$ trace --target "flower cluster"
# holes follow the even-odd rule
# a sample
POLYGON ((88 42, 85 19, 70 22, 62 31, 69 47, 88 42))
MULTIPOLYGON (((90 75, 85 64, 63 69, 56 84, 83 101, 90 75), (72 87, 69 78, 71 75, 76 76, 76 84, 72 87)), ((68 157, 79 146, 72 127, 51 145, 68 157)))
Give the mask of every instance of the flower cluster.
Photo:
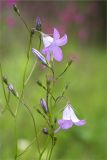
MULTIPOLYGON (((41 32, 39 32, 42 38, 42 40, 44 47, 40 52, 37 50, 33 48, 32 49, 33 54, 37 56, 37 57, 42 63, 48 67, 49 66, 51 61, 54 59, 59 62, 63 60, 63 56, 62 51, 60 47, 66 44, 68 40, 66 33, 63 37, 60 37, 60 34, 56 28, 54 28, 53 32, 53 36, 51 36, 48 34, 41 32), (45 56, 42 55, 44 54, 45 56)), ((64 109, 62 119, 58 119, 57 122, 57 123, 59 126, 59 128, 55 130, 54 129, 54 133, 56 133, 63 129, 64 130, 71 128, 73 125, 73 124, 77 126, 81 126, 85 124, 87 122, 84 120, 79 120, 76 115, 71 104, 69 103, 68 102, 64 109)), ((49 111, 49 108, 46 101, 45 100, 41 98, 40 103, 46 115, 49 111)), ((36 19, 38 20, 37 25, 39 22, 40 27, 40 19, 38 18, 36 19)), ((43 86, 40 83, 38 84, 41 86, 43 86)), ((67 68, 66 68, 63 73, 65 72, 67 68)))
MULTIPOLYGON (((44 153, 46 149, 47 148, 42 145, 40 147, 40 142, 41 138, 39 138, 38 133, 36 126, 34 114, 32 111, 31 106, 27 105, 25 102, 24 92, 25 86, 29 80, 34 70, 36 65, 34 64, 29 75, 27 75, 27 70, 29 62, 31 48, 32 48, 32 52, 38 59, 47 69, 48 74, 46 73, 45 77, 45 81, 42 85, 42 81, 37 80, 37 85, 39 85, 46 92, 45 99, 43 98, 40 99, 40 106, 42 107, 36 108, 36 110, 42 117, 46 123, 45 124, 44 128, 42 128, 42 132, 47 136, 50 138, 51 144, 46 147, 52 147, 46 152, 48 153, 46 159, 49 160, 51 159, 52 152, 57 140, 57 133, 61 130, 66 130, 72 127, 73 125, 80 126, 84 125, 87 122, 84 120, 79 120, 76 115, 71 104, 67 102, 67 104, 63 110, 63 114, 62 119, 57 118, 60 115, 56 114, 56 113, 54 109, 64 97, 65 99, 65 92, 68 88, 68 84, 65 85, 64 89, 60 96, 57 92, 55 96, 53 91, 55 87, 55 82, 56 84, 60 77, 61 78, 68 69, 72 63, 71 59, 67 62, 66 66, 61 73, 56 75, 56 73, 54 65, 54 60, 61 62, 63 59, 63 55, 61 47, 65 45, 67 43, 68 39, 66 34, 64 34, 61 38, 59 32, 55 27, 52 35, 42 32, 42 25, 41 21, 39 17, 37 17, 36 21, 36 25, 35 27, 30 29, 27 25, 20 12, 16 5, 16 4, 13 3, 13 8, 15 12, 19 17, 24 24, 27 30, 30 34, 29 41, 29 45, 27 53, 27 59, 23 75, 23 84, 22 89, 20 94, 19 95, 15 88, 13 84, 9 82, 7 78, 3 74, 1 64, 0 65, 0 72, 2 79, 2 86, 5 97, 8 110, 16 122, 16 118, 16 117, 18 113, 20 105, 21 104, 25 107, 32 119, 32 121, 34 128, 35 138, 33 141, 36 139, 37 147, 36 149, 38 149, 39 159, 42 159, 44 153), (32 38, 36 31, 38 36, 37 38, 40 43, 39 48, 38 50, 34 48, 30 47, 32 46, 32 38), (14 111, 12 107, 10 107, 10 94, 11 94, 18 100, 18 104, 15 108, 15 110, 14 111), (8 95, 7 96, 6 90, 7 89, 8 93, 8 95), (41 148, 44 148, 42 152, 41 148), (42 50, 41 46, 43 46, 42 50), (40 44, 43 43, 43 45, 40 44), (6 87, 4 85, 8 86, 6 87)), ((24 154, 25 152, 33 143, 26 145, 28 145, 24 150, 23 152, 18 155, 17 154, 17 147, 18 145, 17 138, 15 135, 16 139, 16 148, 15 159, 20 156, 24 154)), ((17 127, 15 125, 15 129, 15 131, 17 127)), ((14 124, 16 125, 17 123, 14 124)))

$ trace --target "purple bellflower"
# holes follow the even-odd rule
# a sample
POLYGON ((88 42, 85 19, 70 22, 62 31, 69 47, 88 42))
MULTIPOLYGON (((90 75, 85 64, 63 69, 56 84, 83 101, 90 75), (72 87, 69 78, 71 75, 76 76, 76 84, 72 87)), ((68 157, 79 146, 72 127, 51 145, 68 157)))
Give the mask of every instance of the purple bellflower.
POLYGON ((67 37, 66 33, 61 39, 60 36, 60 35, 57 29, 55 28, 54 27, 53 37, 50 36, 46 34, 42 33, 41 32, 42 36, 42 37, 44 45, 45 48, 43 48, 42 53, 45 54, 46 54, 46 58, 49 62, 50 61, 51 55, 52 53, 53 58, 57 61, 62 61, 63 57, 62 51, 60 47, 61 46, 65 45, 67 42, 67 37))
POLYGON ((85 124, 87 122, 84 120, 79 120, 76 115, 74 111, 72 106, 68 103, 65 108, 63 112, 63 116, 61 120, 60 118, 58 121, 57 120, 59 127, 55 132, 56 134, 59 130, 64 129, 65 130, 70 128, 74 125, 72 124, 79 126, 81 126, 85 124))
POLYGON ((32 47, 32 51, 35 56, 37 56, 37 57, 43 64, 47 65, 47 62, 44 56, 37 50, 33 48, 32 47))

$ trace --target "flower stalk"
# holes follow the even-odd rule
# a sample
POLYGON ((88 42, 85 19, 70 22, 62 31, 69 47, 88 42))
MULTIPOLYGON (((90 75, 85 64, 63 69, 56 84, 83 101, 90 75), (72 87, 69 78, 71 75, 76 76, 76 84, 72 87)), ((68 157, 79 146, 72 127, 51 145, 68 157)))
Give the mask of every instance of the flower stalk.
MULTIPOLYGON (((13 9, 25 26, 29 34, 28 46, 26 56, 26 63, 24 69, 22 80, 22 86, 20 96, 19 96, 17 91, 13 85, 13 84, 9 82, 7 78, 3 75, 1 63, 0 66, 0 70, 2 86, 6 103, 7 108, 11 115, 14 119, 15 123, 15 157, 14 155, 15 160, 23 155, 30 147, 36 141, 39 156, 39 160, 42 160, 45 152, 47 152, 46 160, 51 160, 54 147, 55 147, 57 140, 57 135, 59 131, 66 130, 72 128, 73 125, 80 126, 81 126, 85 125, 86 121, 82 119, 82 120, 78 119, 70 102, 68 102, 68 98, 66 98, 67 102, 66 106, 58 110, 57 106, 60 105, 59 101, 61 101, 64 97, 65 99, 65 93, 68 88, 69 84, 69 83, 65 84, 63 89, 60 95, 57 93, 58 94, 53 93, 54 90, 56 86, 55 85, 59 79, 63 76, 66 71, 68 70, 72 63, 72 60, 69 60, 62 72, 58 75, 56 72, 54 60, 61 62, 63 59, 62 46, 63 46, 68 42, 68 38, 66 34, 64 34, 61 38, 59 31, 55 28, 54 27, 53 34, 47 34, 43 32, 42 31, 42 25, 40 17, 37 17, 35 27, 31 28, 29 28, 21 14, 16 4, 13 4, 13 9), (41 87, 45 92, 44 98, 41 98, 39 102, 39 106, 33 108, 36 110, 36 113, 33 113, 31 106, 25 103, 25 98, 26 98, 24 93, 25 87, 28 83, 36 66, 37 62, 38 61, 39 61, 47 71, 44 78, 45 78, 44 82, 42 84, 41 80, 36 81, 37 85, 41 87), (18 140, 17 133, 16 118, 19 112, 18 113, 19 109, 21 103, 22 104, 29 114, 32 120, 35 137, 33 141, 24 149, 24 151, 18 154, 17 141, 18 140), (45 145, 41 145, 41 141, 40 143, 41 138, 38 134, 37 123, 40 124, 39 123, 38 119, 35 119, 37 113, 37 111, 44 121, 43 120, 43 125, 44 125, 41 130, 45 137, 46 135, 47 140, 45 145), (27 76, 27 72, 29 63, 31 57, 30 55, 31 51, 36 58, 35 62, 32 66, 30 73, 27 76), (10 96, 12 95, 17 99, 18 103, 16 108, 14 113, 14 109, 10 106, 10 96), (34 36, 32 36, 37 32, 39 44, 38 49, 32 48, 32 43, 34 36), (59 114, 59 112, 62 112, 62 118, 60 119, 58 118, 59 114), (6 90, 7 92, 8 90, 8 96, 7 94, 6 90), (57 108, 57 112, 56 110, 55 108, 57 108)), ((31 94, 28 95, 31 96, 31 94)))

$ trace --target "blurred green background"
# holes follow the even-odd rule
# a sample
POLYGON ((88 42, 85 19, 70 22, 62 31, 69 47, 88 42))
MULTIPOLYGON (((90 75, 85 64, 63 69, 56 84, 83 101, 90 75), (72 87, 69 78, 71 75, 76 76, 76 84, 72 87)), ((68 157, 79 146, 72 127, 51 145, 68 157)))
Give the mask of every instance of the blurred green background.
MULTIPOLYGON (((107 65, 106 44, 106 1, 39 1, 17 1, 17 5, 19 8, 22 15, 30 27, 35 27, 35 20, 37 16, 41 17, 44 32, 52 34, 53 27, 58 28, 62 35, 67 32, 68 38, 68 44, 62 48, 64 57, 63 62, 59 63, 55 61, 55 72, 57 76, 64 68, 70 57, 73 58, 74 62, 68 70, 58 82, 55 86, 54 91, 55 96, 59 95, 67 82, 70 84, 68 89, 65 94, 66 96, 74 107, 79 118, 86 119, 87 123, 85 126, 81 127, 74 126, 68 130, 59 132, 57 135, 58 140, 52 156, 53 160, 107 160, 107 142, 106 133, 107 129, 106 102, 106 92, 107 78, 106 69, 107 65)), ((13 84, 19 93, 21 92, 23 74, 26 61, 26 53, 28 46, 29 35, 25 27, 19 18, 12 9, 12 1, 6 0, 0 2, 0 63, 2 63, 3 73, 7 76, 9 81, 13 84)), ((10 114, 5 108, 5 101, 0 79, 0 160, 13 160, 15 152, 15 124, 14 120, 10 114)), ((35 109, 39 107, 39 100, 41 97, 45 98, 45 92, 36 84, 36 80, 41 80, 44 84, 45 74, 47 73, 47 69, 42 67, 40 63, 38 62, 36 67, 28 84, 25 88, 25 102, 30 105, 36 120, 37 126, 38 127, 41 144, 45 142, 46 136, 42 134, 41 129, 45 127, 45 123, 41 117, 37 113, 35 109)), ((34 131, 31 118, 25 108, 21 104, 20 107, 17 118, 16 123, 18 146, 18 153, 22 152, 24 147, 32 141, 34 137, 34 131)), ((23 155, 17 159, 23 160, 33 160, 37 153, 35 149, 35 143, 23 155)), ((10 103, 11 107, 14 111, 18 101, 11 95, 10 103)), ((31 52, 30 56, 30 60, 27 75, 35 61, 35 58, 31 52)), ((38 35, 36 33, 33 39, 32 47, 38 48, 38 35)), ((62 101, 57 107, 62 108, 65 106, 66 102, 62 101)), ((61 115, 59 115, 60 119, 61 115)))

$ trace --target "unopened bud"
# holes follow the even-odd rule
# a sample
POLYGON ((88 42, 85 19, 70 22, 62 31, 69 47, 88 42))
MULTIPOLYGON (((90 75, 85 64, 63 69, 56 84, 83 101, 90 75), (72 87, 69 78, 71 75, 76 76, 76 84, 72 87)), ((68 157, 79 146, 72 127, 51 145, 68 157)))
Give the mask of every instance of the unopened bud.
POLYGON ((68 66, 70 66, 72 62, 72 60, 68 61, 68 66))
POLYGON ((35 56, 45 65, 48 66, 48 64, 45 57, 37 50, 33 48, 32 47, 32 51, 35 56))
POLYGON ((42 28, 41 24, 41 20, 39 16, 36 18, 36 30, 41 31, 41 26, 42 28))
POLYGON ((41 114, 41 112, 38 108, 37 111, 37 112, 41 114))
POLYGON ((42 130, 44 134, 48 134, 48 128, 43 128, 42 130))
POLYGON ((38 85, 44 89, 45 90, 46 90, 45 86, 39 81, 36 81, 38 85))
POLYGON ((39 81, 37 81, 37 84, 40 86, 42 86, 42 83, 39 81))
POLYGON ((18 97, 18 93, 17 93, 12 84, 8 84, 8 88, 10 92, 11 91, 14 96, 18 97))
POLYGON ((46 102, 42 97, 40 100, 40 102, 41 106, 44 112, 47 113, 48 112, 48 108, 46 102))
POLYGON ((12 91, 14 90, 14 88, 12 84, 9 84, 8 87, 9 90, 12 91))
POLYGON ((5 84, 8 85, 8 81, 6 77, 4 76, 3 75, 2 79, 5 84))
POLYGON ((16 5, 17 4, 13 4, 13 8, 15 12, 16 12, 19 17, 20 15, 20 14, 19 10, 16 5))

